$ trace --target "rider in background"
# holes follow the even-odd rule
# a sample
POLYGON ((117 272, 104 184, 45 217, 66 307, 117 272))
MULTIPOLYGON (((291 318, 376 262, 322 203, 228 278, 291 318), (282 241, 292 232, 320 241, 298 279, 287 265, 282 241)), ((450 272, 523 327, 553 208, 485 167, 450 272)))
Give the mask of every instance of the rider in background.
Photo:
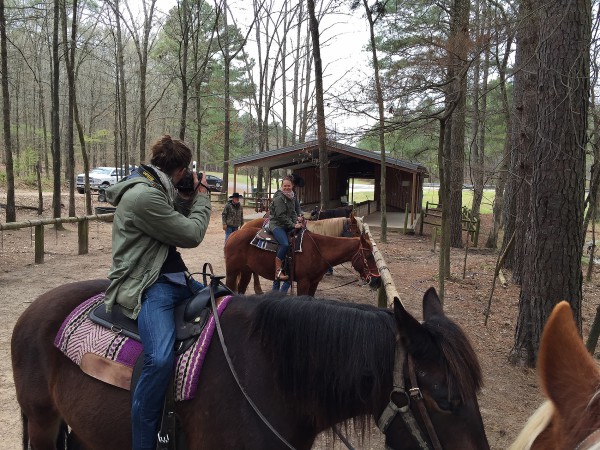
POLYGON ((288 236, 288 232, 296 228, 302 228, 302 224, 297 222, 298 216, 296 211, 295 196, 293 189, 293 177, 289 175, 283 178, 281 188, 274 195, 270 208, 269 227, 279 245, 275 260, 275 280, 288 280, 289 276, 283 272, 282 266, 289 247, 288 236))
POLYGON ((157 437, 163 404, 173 370, 175 336, 174 307, 204 286, 192 279, 177 247, 194 248, 202 242, 209 224, 211 205, 205 178, 198 183, 197 174, 188 170, 193 154, 185 143, 165 135, 151 147, 151 164, 141 166, 125 180, 110 187, 106 192, 108 201, 116 207, 113 226, 112 243, 113 264, 109 274, 111 283, 106 292, 105 302, 108 310, 116 303, 123 306, 128 316, 137 320, 144 351, 144 365, 132 399, 132 446, 133 450, 156 449, 157 437), (190 191, 184 195, 175 188, 179 182, 190 177, 190 191))

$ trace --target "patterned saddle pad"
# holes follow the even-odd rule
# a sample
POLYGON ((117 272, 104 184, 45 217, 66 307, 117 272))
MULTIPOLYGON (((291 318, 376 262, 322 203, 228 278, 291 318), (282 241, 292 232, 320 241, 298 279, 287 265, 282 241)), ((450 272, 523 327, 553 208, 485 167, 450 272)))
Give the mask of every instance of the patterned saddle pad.
MULTIPOLYGON (((129 390, 134 366, 143 349, 140 342, 112 331, 91 321, 87 315, 104 300, 104 292, 85 301, 72 311, 63 323, 53 344, 75 363, 87 374, 104 382, 129 390)), ((194 399, 198 382, 199 375, 215 329, 214 318, 211 313, 206 326, 192 346, 177 357, 175 369, 175 401, 194 399)), ((227 306, 232 296, 225 296, 217 306, 219 317, 227 306)))
MULTIPOLYGON (((279 244, 271 232, 264 228, 261 228, 256 234, 251 241, 250 244, 260 249, 269 251, 273 252, 277 252, 279 244)), ((294 252, 302 252, 302 243, 304 235, 305 229, 303 228, 295 235, 294 244, 294 252)), ((289 234, 288 237, 289 240, 289 234)))

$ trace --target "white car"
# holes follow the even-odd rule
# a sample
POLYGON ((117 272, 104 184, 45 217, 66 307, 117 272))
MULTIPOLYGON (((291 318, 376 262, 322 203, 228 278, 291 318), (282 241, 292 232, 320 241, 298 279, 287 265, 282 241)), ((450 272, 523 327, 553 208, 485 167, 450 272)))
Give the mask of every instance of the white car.
MULTIPOLYGON (((120 181, 124 176, 124 170, 120 168, 118 169, 114 167, 98 167, 93 169, 89 173, 89 182, 91 189, 97 190, 100 187, 106 188, 120 181)), ((76 189, 82 195, 85 191, 85 174, 82 173, 77 176, 76 181, 76 189)))

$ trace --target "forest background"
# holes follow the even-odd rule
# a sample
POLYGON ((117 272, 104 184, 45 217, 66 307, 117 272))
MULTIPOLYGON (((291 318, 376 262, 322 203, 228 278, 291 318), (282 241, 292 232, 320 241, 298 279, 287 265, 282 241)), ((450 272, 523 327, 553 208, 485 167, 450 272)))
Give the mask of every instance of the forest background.
MULTIPOLYGON (((582 258, 588 224, 594 226, 600 173, 599 120, 595 97, 598 80, 598 4, 589 0, 566 1, 426 0, 335 0, 296 2, 285 0, 177 0, 169 10, 160 10, 157 0, 51 1, 6 0, 0 3, 0 26, 4 149, 0 177, 7 191, 6 222, 17 220, 13 194, 17 182, 43 187, 44 179, 52 181, 54 217, 60 217, 60 191, 69 191, 69 215, 75 215, 74 174, 101 165, 125 167, 147 161, 147 145, 164 132, 190 142, 203 169, 220 171, 227 187, 230 159, 324 136, 379 152, 384 163, 387 156, 419 162, 428 167, 432 181, 439 181, 443 213, 439 276, 441 294, 449 274, 449 248, 464 246, 461 225, 463 184, 473 186, 472 216, 479 216, 484 186, 494 186, 493 225, 485 245, 502 251, 502 263, 522 286, 512 362, 534 366, 542 328, 555 302, 568 298, 581 328, 582 258), (346 73, 327 65, 325 49, 339 39, 347 48, 358 39, 368 58, 357 57, 346 73), (336 26, 350 19, 362 33, 355 35, 336 26)), ((386 241, 386 201, 381 191, 382 241, 386 241)), ((265 174, 259 167, 256 172, 258 190, 262 189, 265 174)), ((321 152, 319 165, 327 163, 321 152)))

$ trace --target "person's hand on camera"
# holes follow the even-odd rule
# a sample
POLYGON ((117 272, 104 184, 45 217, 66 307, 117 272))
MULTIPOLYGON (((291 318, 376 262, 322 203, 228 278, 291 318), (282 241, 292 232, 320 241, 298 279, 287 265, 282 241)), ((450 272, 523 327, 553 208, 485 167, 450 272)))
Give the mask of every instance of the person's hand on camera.
POLYGON ((296 223, 294 226, 294 228, 298 229, 302 228, 302 224, 300 223, 296 223))
POLYGON ((198 184, 198 180, 197 173, 195 172, 193 173, 194 181, 194 185, 198 185, 197 191, 201 193, 207 193, 209 192, 207 188, 206 189, 207 183, 206 176, 203 172, 202 175, 202 179, 200 180, 200 184, 198 184))

